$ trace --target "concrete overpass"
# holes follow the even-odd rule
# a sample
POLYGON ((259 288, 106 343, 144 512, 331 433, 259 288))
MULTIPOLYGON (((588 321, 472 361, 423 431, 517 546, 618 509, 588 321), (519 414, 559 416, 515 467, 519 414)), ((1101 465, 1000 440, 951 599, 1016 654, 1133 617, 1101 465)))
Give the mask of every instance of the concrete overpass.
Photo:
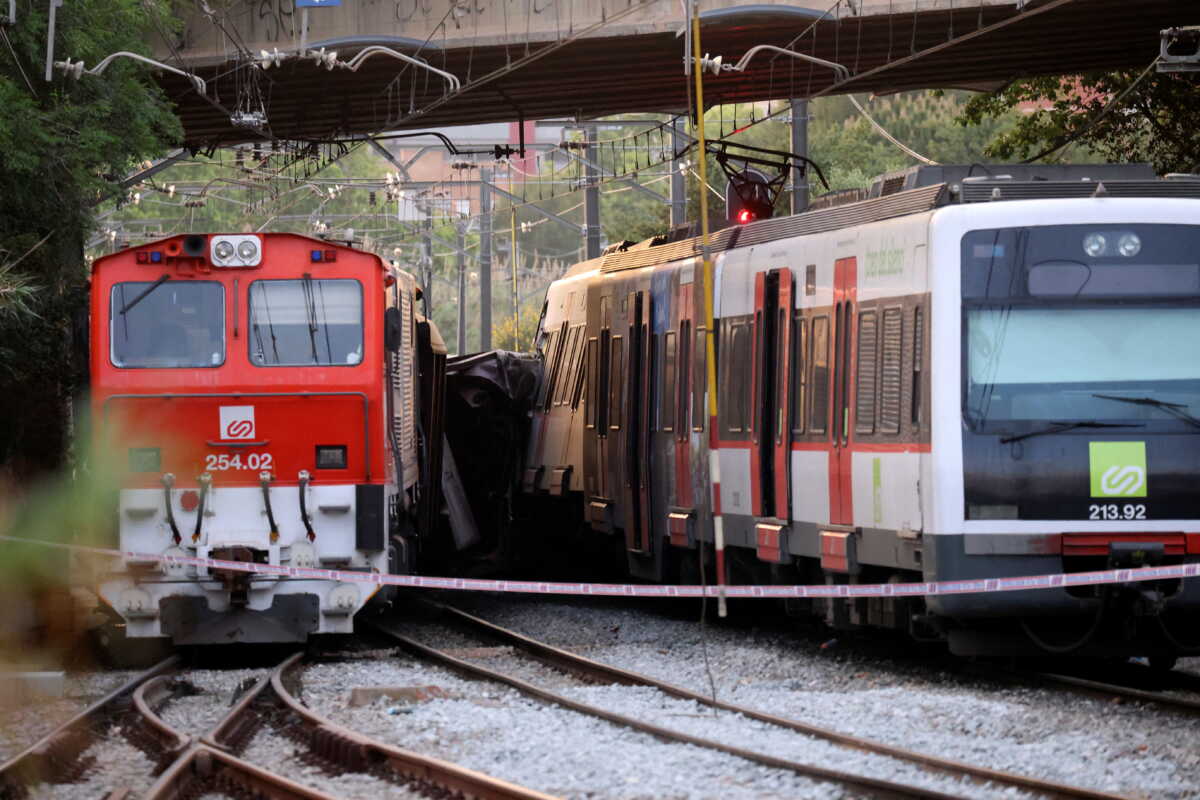
MULTIPOLYGON (((159 59, 202 76, 208 84, 203 95, 183 77, 162 72, 162 85, 178 104, 188 145, 199 147, 265 138, 322 139, 385 130, 417 129, 480 122, 683 109, 689 87, 683 75, 684 24, 681 0, 342 0, 341 7, 311 9, 307 29, 295 0, 198 0, 175 41, 157 44, 159 59), (371 45, 389 48, 356 62, 351 58, 371 45), (269 68, 261 68, 262 50, 273 54, 269 68), (324 48, 324 59, 298 55, 324 48)), ((709 104, 851 92, 886 92, 919 88, 996 86, 1017 76, 1148 65, 1158 52, 1161 28, 1200 23, 1200 4, 1190 0, 840 0, 802 0, 813 8, 766 0, 749 5, 733 0, 701 0, 703 50, 730 65, 757 44, 775 45, 844 65, 845 74, 770 51, 757 54, 743 71, 706 74, 705 99, 709 104)))

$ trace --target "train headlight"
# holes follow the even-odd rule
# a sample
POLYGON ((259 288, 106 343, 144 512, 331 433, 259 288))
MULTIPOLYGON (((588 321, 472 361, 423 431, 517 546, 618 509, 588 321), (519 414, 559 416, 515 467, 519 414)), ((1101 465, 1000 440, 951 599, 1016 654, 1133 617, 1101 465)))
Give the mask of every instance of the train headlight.
POLYGON ((212 237, 210 254, 213 266, 232 269, 259 266, 262 259, 262 247, 259 236, 252 234, 237 234, 212 237))
POLYGON ((1083 247, 1086 254, 1092 257, 1098 257, 1104 254, 1107 248, 1107 239, 1103 234, 1097 233, 1091 233, 1086 236, 1083 241, 1083 247))
POLYGON ((1140 252, 1142 245, 1140 237, 1133 233, 1126 233, 1119 238, 1118 245, 1118 252, 1125 257, 1131 257, 1135 256, 1140 252))

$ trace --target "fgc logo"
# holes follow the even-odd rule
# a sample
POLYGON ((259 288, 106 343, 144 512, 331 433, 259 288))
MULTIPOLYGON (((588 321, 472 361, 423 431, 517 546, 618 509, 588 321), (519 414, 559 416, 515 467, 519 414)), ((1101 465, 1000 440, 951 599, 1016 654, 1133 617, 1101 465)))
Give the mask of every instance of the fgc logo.
POLYGON ((1105 494, 1121 496, 1144 496, 1145 492, 1137 493, 1145 488, 1145 470, 1139 466, 1127 465, 1122 467, 1118 466, 1112 466, 1101 475, 1101 487, 1105 494))
POLYGON ((1089 442, 1089 453, 1092 497, 1108 498, 1147 497, 1147 474, 1145 448, 1145 442, 1089 442))
POLYGON ((223 406, 219 408, 220 424, 219 440, 247 440, 255 438, 255 423, 254 406, 223 406))

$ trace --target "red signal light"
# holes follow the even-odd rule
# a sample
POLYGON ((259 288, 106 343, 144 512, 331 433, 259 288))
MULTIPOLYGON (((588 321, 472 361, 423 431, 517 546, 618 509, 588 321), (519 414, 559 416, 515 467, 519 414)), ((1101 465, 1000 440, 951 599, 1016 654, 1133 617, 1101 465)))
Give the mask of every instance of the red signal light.
POLYGON ((737 220, 739 224, 744 224, 753 220, 755 215, 748 209, 742 209, 737 216, 737 220))

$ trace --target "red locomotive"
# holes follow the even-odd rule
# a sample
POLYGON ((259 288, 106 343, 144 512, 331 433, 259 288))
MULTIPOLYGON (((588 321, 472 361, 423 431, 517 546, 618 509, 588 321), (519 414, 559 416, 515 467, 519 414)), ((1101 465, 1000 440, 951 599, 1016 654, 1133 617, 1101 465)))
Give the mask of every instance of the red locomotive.
MULTIPOLYGON (((91 292, 92 406, 98 443, 127 463, 119 501, 119 549, 129 552, 185 555, 294 566, 395 572, 409 569, 416 531, 430 529, 438 508, 442 448, 423 444, 440 441, 446 351, 436 328, 418 312, 419 290, 410 276, 366 252, 297 234, 182 234, 100 258, 94 264, 91 292)), ((351 632, 354 616, 372 597, 362 584, 325 580, 299 580, 126 558, 123 570, 103 580, 100 595, 125 620, 128 637, 170 637, 178 644, 303 640, 311 634, 351 632)))

